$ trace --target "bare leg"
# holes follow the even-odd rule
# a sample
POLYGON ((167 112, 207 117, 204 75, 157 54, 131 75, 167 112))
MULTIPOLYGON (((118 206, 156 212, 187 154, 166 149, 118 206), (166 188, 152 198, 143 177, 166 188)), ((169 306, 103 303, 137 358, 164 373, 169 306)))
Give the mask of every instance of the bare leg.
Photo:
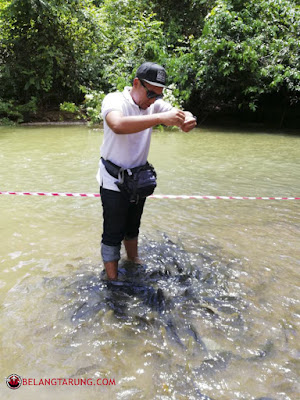
POLYGON ((130 240, 125 240, 123 241, 126 251, 128 259, 129 260, 136 263, 140 263, 140 261, 138 255, 138 238, 130 240))
POLYGON ((108 279, 111 280, 117 280, 118 276, 118 261, 116 260, 117 261, 113 261, 105 262, 104 264, 108 279))

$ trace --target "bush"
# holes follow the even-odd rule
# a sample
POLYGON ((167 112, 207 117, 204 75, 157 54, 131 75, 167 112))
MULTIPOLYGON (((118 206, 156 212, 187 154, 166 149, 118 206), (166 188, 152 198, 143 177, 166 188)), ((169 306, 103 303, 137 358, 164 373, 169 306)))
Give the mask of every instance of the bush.
MULTIPOLYGON (((193 84, 196 88, 201 104, 208 104, 212 107, 225 107, 229 105, 233 109, 247 109, 256 110, 264 96, 277 94, 281 101, 283 97, 286 104, 291 105, 299 101, 300 79, 299 25, 300 21, 300 10, 293 1, 285 0, 263 0, 258 2, 237 0, 218 0, 216 5, 208 15, 201 37, 192 41, 191 48, 193 56, 190 61, 194 74, 193 84)), ((193 90, 190 85, 190 92, 193 90)))
POLYGON ((4 101, 0 99, 0 120, 1 124, 7 125, 9 121, 13 121, 17 123, 20 123, 24 121, 24 116, 31 113, 35 113, 37 110, 36 98, 32 97, 28 103, 21 105, 17 104, 12 100, 8 100, 4 101))
POLYGON ((56 106, 62 101, 78 102, 84 99, 79 85, 85 85, 92 80, 98 84, 100 73, 103 68, 102 57, 104 52, 99 52, 99 45, 104 49, 105 38, 103 32, 100 15, 97 11, 91 0, 70 0, 66 1, 58 0, 23 0, 9 2, 0 12, 1 39, 0 46, 0 96, 4 99, 13 99, 22 104, 27 103, 33 95, 36 98, 39 106, 50 107, 56 106))

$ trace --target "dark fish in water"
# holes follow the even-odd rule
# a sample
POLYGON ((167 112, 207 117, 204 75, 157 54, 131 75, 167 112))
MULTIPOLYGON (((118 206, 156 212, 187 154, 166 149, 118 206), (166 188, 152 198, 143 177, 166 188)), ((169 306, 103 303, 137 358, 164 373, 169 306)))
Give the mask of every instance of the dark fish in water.
POLYGON ((199 344, 204 352, 207 353, 209 353, 208 352, 207 348, 205 344, 198 334, 195 328, 191 325, 189 325, 187 329, 187 330, 190 335, 190 336, 194 338, 195 342, 199 344))
POLYGON ((249 361, 256 361, 266 357, 270 355, 274 349, 274 344, 272 341, 268 340, 264 347, 260 350, 257 351, 257 354, 247 359, 249 361))
POLYGON ((173 340, 174 339, 181 347, 185 347, 185 346, 179 336, 177 332, 176 327, 174 323, 171 319, 169 319, 165 327, 167 332, 173 340))
POLYGON ((86 367, 83 367, 77 370, 75 374, 71 375, 70 378, 73 378, 77 376, 82 376, 88 373, 89 372, 93 371, 98 368, 99 368, 99 366, 98 364, 94 364, 86 367))
POLYGON ((201 375, 209 375, 220 371, 226 369, 231 360, 234 358, 233 354, 230 352, 221 352, 214 357, 203 361, 200 367, 195 369, 194 371, 201 375))
POLYGON ((119 316, 126 317, 126 313, 128 304, 129 297, 138 297, 143 303, 161 314, 165 309, 165 299, 164 294, 161 288, 155 289, 151 286, 139 284, 135 282, 121 281, 106 281, 101 284, 86 286, 84 291, 91 295, 89 301, 86 301, 78 307, 71 317, 72 322, 89 319, 102 309, 106 309, 108 305, 119 316))
POLYGON ((150 286, 138 284, 133 282, 117 281, 107 281, 106 285, 109 290, 114 291, 118 291, 127 294, 131 296, 137 296, 142 299, 143 303, 160 313, 165 310, 165 300, 164 295, 162 289, 158 288, 157 290, 150 286))
POLYGON ((254 399, 256 400, 276 400, 276 399, 268 397, 260 397, 258 398, 254 399))
MULTIPOLYGON (((65 312, 70 312, 72 322, 76 324, 96 318, 99 311, 103 310, 104 314, 111 310, 117 319, 136 323, 141 329, 150 327, 155 331, 160 331, 160 336, 183 349, 198 354, 206 355, 206 359, 198 369, 197 373, 206 375, 225 368, 230 363, 232 355, 221 352, 213 357, 209 357, 209 350, 202 339, 198 327, 194 326, 194 314, 215 321, 225 329, 229 326, 233 326, 237 331, 243 328, 239 309, 240 299, 226 290, 227 272, 223 262, 219 264, 208 256, 200 253, 185 251, 183 247, 164 237, 163 242, 156 242, 149 240, 141 247, 141 253, 147 254, 147 264, 142 266, 125 261, 119 265, 119 281, 106 281, 104 272, 100 278, 95 275, 78 274, 79 279, 68 286, 69 296, 74 297, 75 302, 65 307, 65 312), (153 316, 149 318, 149 311, 154 311, 153 316)), ((204 399, 208 397, 198 397, 204 399)))
POLYGON ((213 399, 205 395, 198 391, 197 394, 197 399, 200 400, 213 400, 213 399))
POLYGON ((98 302, 92 305, 87 302, 84 302, 73 314, 71 318, 72 323, 73 322, 82 320, 86 320, 93 317, 99 311, 105 307, 105 306, 102 302, 98 302))

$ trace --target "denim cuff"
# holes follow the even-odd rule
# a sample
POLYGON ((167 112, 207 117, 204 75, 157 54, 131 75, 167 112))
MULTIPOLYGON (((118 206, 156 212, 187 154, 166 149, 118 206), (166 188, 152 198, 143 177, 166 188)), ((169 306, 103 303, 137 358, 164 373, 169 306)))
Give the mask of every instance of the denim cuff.
POLYGON ((121 245, 115 246, 109 246, 102 243, 101 244, 101 253, 103 261, 103 262, 118 261, 119 261, 120 257, 120 253, 121 245))

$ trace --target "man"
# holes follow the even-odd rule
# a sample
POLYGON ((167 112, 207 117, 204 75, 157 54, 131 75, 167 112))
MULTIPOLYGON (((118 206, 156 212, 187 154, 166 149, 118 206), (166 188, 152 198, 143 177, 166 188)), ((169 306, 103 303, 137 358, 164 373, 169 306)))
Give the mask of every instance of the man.
POLYGON ((107 160, 115 166, 125 169, 131 169, 146 164, 149 150, 152 128, 157 125, 162 124, 166 126, 179 126, 185 133, 196 127, 196 120, 191 113, 174 108, 168 103, 162 100, 163 96, 163 90, 166 86, 166 72, 163 67, 155 63, 145 62, 138 68, 132 87, 125 87, 123 92, 110 93, 104 98, 102 106, 102 113, 104 124, 104 137, 101 149, 101 157, 97 178, 100 185, 100 190, 103 209, 103 231, 101 247, 101 253, 108 279, 116 281, 118 274, 118 262, 120 258, 121 243, 123 240, 128 259, 134 262, 138 262, 138 237, 141 218, 145 201, 145 198, 141 198, 136 202, 131 202, 128 194, 120 191, 116 183, 116 178, 107 171, 107 160))

